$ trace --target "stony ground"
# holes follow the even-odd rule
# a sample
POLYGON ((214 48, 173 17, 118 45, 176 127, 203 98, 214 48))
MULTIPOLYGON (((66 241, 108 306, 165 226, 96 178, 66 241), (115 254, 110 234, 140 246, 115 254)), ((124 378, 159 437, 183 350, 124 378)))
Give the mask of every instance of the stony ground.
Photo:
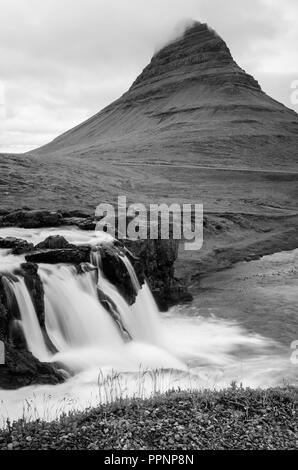
POLYGON ((297 404, 297 389, 272 389, 264 391, 232 387, 220 392, 173 392, 146 400, 128 400, 73 414, 51 423, 39 421, 30 423, 20 421, 13 424, 8 423, 7 429, 0 431, 0 449, 48 449, 131 450, 142 449, 146 450, 241 449, 294 449, 298 447, 297 418, 296 412, 297 404))

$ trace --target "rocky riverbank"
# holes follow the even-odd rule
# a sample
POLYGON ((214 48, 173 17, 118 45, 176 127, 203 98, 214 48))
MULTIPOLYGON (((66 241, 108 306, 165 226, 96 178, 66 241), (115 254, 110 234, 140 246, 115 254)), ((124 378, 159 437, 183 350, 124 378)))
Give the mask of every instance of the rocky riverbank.
POLYGON ((280 389, 254 390, 234 387, 218 392, 213 391, 193 392, 170 392, 165 395, 159 395, 147 400, 125 400, 63 417, 58 421, 48 423, 44 421, 8 423, 7 429, 0 431, 0 450, 23 450, 27 449, 38 450, 141 450, 211 450, 240 449, 249 450, 272 449, 297 449, 297 389, 280 389))
POLYGON ((201 250, 189 252, 185 251, 182 243, 179 248, 179 252, 175 266, 175 274, 185 282, 194 295, 200 291, 200 281, 207 274, 230 268, 237 263, 245 261, 247 262, 259 259, 264 256, 284 251, 291 251, 298 248, 298 214, 289 215, 285 214, 267 215, 240 213, 206 213, 204 217, 204 242, 201 250))

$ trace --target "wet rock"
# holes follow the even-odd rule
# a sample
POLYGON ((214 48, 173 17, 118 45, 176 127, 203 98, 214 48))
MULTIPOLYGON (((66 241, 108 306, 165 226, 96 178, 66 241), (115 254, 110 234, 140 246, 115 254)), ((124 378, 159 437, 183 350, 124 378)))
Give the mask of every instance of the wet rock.
POLYGON ((76 225, 82 230, 91 231, 91 230, 95 230, 96 226, 96 221, 93 220, 95 219, 90 218, 88 219, 83 220, 76 225))
POLYGON ((178 256, 178 250, 179 242, 170 238, 169 240, 142 240, 132 241, 126 240, 124 244, 134 255, 138 261, 133 261, 134 266, 141 266, 160 310, 166 311, 169 307, 179 303, 192 301, 192 296, 187 290, 186 286, 179 280, 175 278, 174 271, 174 264, 178 256))
MULTIPOLYGON (((20 314, 14 297, 11 292, 7 287, 8 275, 0 275, 0 341, 4 342, 5 352, 5 364, 0 366, 0 388, 9 389, 14 389, 34 384, 56 384, 63 381, 63 374, 56 369, 55 365, 42 363, 37 359, 28 351, 25 339, 19 324, 20 314)), ((43 297, 43 288, 40 280, 37 275, 37 267, 33 265, 22 265, 22 270, 26 283, 31 286, 31 294, 32 300, 39 314, 39 319, 44 322, 43 297)))
POLYGON ((125 326, 122 321, 121 316, 118 310, 117 306, 110 297, 105 294, 100 288, 97 288, 97 292, 98 298, 101 304, 107 311, 118 327, 125 341, 129 341, 133 339, 132 338, 128 331, 126 330, 125 326))
POLYGON ((133 285, 129 274, 121 256, 122 254, 129 256, 132 263, 136 267, 138 278, 141 285, 144 281, 144 276, 142 268, 137 269, 138 260, 130 258, 131 257, 123 245, 122 249, 114 245, 103 245, 100 250, 101 258, 101 266, 104 273, 108 280, 118 289, 129 305, 132 305, 135 301, 137 293, 133 285))
POLYGON ((10 212, 4 209, 0 209, 0 217, 6 216, 6 215, 10 212))
POLYGON ((39 323, 42 329, 46 328, 45 327, 45 314, 44 295, 44 291, 43 284, 39 276, 38 271, 38 265, 31 263, 22 263, 20 273, 24 276, 25 283, 29 292, 36 312, 39 323))
POLYGON ((43 210, 21 210, 19 211, 12 212, 6 215, 2 219, 2 225, 7 226, 14 226, 26 228, 54 227, 62 225, 63 219, 62 214, 58 212, 54 212, 43 210))
MULTIPOLYGON (((174 277, 174 264, 178 255, 178 242, 174 240, 143 240, 127 241, 117 241, 113 244, 107 244, 100 247, 102 268, 108 280, 117 287, 126 300, 130 305, 134 303, 136 298, 136 293, 125 265, 121 258, 121 253, 128 256, 135 270, 141 286, 146 276, 153 294, 161 310, 165 310, 176 303, 189 301, 193 299, 182 282, 174 277)), ((27 262, 52 264, 61 263, 67 263, 79 265, 90 261, 91 246, 72 246, 62 237, 50 237, 35 247, 40 251, 31 253, 25 256, 27 262), (56 246, 60 246, 65 248, 49 249, 56 246)))
MULTIPOLYGON (((11 281, 18 282, 18 278, 12 274, 8 273, 0 273, 0 301, 2 316, 2 320, 4 321, 5 329, 3 330, 6 335, 9 336, 10 328, 11 324, 16 320, 20 320, 21 318, 18 305, 15 297, 12 293, 10 286, 11 281)), ((1 324, 1 318, 0 321, 1 324)))
POLYGON ((89 211, 81 210, 68 210, 70 211, 60 210, 62 211, 58 211, 62 214, 63 218, 77 218, 84 219, 89 218, 91 217, 91 213, 89 211))
POLYGON ((12 249, 12 253, 16 255, 27 253, 33 250, 34 249, 34 245, 30 243, 29 243, 25 240, 12 237, 9 237, 5 238, 0 238, 0 249, 12 249))
POLYGON ((77 247, 60 249, 46 250, 35 252, 31 254, 25 256, 26 261, 32 263, 59 264, 57 263, 78 264, 89 262, 90 258, 91 247, 83 245, 77 247))
POLYGON ((95 222, 93 218, 91 218, 69 217, 71 218, 65 218, 63 223, 66 225, 71 226, 75 225, 76 226, 82 230, 88 231, 95 230, 96 226, 96 220, 95 222))
POLYGON ((35 250, 54 249, 75 248, 75 246, 71 244, 62 236, 56 235, 58 236, 51 236, 47 238, 47 239, 40 243, 35 246, 35 250))
MULTIPOLYGON (((3 291, 3 285, 2 287, 0 283, 0 340, 8 336, 8 326, 9 320, 8 318, 9 314, 7 309, 4 304, 3 291)), ((0 282, 1 284, 1 280, 0 278, 0 282)))
POLYGON ((10 333, 9 337, 10 341, 16 349, 23 350, 27 350, 27 345, 25 335, 23 330, 19 321, 15 321, 11 323, 9 333, 10 333))
POLYGON ((63 382, 64 378, 62 373, 55 369, 54 365, 41 362, 33 356, 30 352, 25 349, 16 349, 6 338, 0 339, 4 340, 5 348, 5 364, 0 369, 0 388, 11 390, 26 386, 37 384, 52 384, 54 385, 63 382))

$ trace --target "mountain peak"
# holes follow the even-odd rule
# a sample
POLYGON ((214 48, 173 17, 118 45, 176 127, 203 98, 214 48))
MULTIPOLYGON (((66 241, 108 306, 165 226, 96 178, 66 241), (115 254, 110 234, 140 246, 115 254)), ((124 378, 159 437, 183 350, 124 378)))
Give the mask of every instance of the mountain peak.
POLYGON ((273 161, 281 166, 296 159, 298 121, 297 115, 265 94, 255 79, 238 66, 224 40, 206 24, 195 22, 185 29, 182 35, 169 43, 155 53, 150 62, 126 93, 90 119, 64 134, 51 143, 34 152, 40 155, 54 154, 61 155, 82 156, 108 161, 112 158, 120 162, 170 162, 209 165, 251 167, 260 165, 264 168, 271 167, 273 161))
POLYGON ((200 80, 202 83, 207 81, 209 86, 213 83, 217 86, 221 85, 229 88, 242 87, 248 87, 255 90, 262 91, 257 81, 238 66, 235 62, 228 47, 222 38, 211 28, 206 23, 194 22, 188 26, 180 37, 170 42, 156 53, 153 57, 150 63, 143 71, 133 84, 130 91, 142 86, 147 85, 157 80, 161 81, 165 79, 174 80, 177 85, 188 80, 200 80))

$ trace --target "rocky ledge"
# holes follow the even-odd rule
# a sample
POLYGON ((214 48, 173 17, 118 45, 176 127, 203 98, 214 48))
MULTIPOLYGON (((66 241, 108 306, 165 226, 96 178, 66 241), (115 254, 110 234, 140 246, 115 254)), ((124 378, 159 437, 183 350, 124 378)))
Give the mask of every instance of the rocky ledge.
POLYGON ((68 226, 73 225, 83 230, 94 230, 96 225, 91 214, 83 211, 73 210, 75 211, 64 211, 34 210, 26 207, 16 211, 0 211, 0 227, 7 227, 36 228, 68 226))
MULTIPOLYGON (((174 240, 138 240, 136 241, 124 241, 124 245, 129 251, 128 256, 132 255, 131 260, 137 272, 138 276, 146 278, 160 309, 165 310, 176 303, 191 300, 190 295, 183 284, 174 277, 174 264, 178 256, 178 242, 174 240)), ((87 212, 78 210, 70 211, 59 210, 61 211, 31 210, 29 207, 16 211, 10 212, 4 211, 0 217, 0 227, 42 228, 48 226, 54 227, 65 226, 76 226, 82 230, 95 230, 96 222, 93 215, 87 212)), ((52 238, 34 247, 23 240, 11 239, 0 239, 0 248, 12 249, 14 254, 26 254, 27 262, 52 264, 61 263, 78 264, 90 261, 90 246, 74 246, 65 241, 52 238)), ((104 261, 111 282, 115 281, 110 268, 112 253, 106 249, 104 261)), ((112 264, 116 267, 115 258, 112 264)))
MULTIPOLYGON (((101 249, 101 259, 103 271, 110 282, 115 285, 131 305, 135 300, 135 293, 130 281, 130 278, 124 265, 118 255, 122 253, 128 257, 133 265, 141 285, 146 278, 160 310, 165 311, 171 306, 180 302, 190 301, 192 298, 185 286, 182 282, 175 278, 174 271, 174 264, 178 255, 178 242, 174 240, 146 240, 128 241, 118 242, 116 246, 105 245, 101 249)), ((69 263, 77 265, 84 263, 89 262, 92 248, 86 245, 78 246, 71 245, 66 242, 63 247, 57 248, 53 247, 49 249, 49 243, 54 243, 51 236, 42 246, 26 255, 27 262, 52 264, 63 263, 69 263)), ((64 237, 56 237, 56 241, 60 241, 58 239, 64 237)))

